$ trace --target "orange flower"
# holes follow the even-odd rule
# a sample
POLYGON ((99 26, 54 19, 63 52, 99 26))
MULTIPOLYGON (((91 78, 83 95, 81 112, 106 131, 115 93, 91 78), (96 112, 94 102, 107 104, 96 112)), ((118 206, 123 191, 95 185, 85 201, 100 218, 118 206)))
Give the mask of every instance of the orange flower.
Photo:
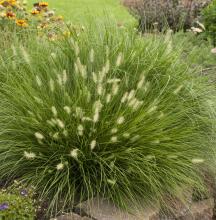
POLYGON ((9 5, 14 5, 12 6, 16 5, 17 1, 15 0, 9 0, 7 1, 11 4, 9 5))
POLYGON ((21 27, 27 27, 28 25, 26 21, 27 20, 19 19, 17 21, 16 19, 16 24, 21 27))
POLYGON ((16 0, 2 0, 4 1, 0 1, 0 5, 4 5, 2 6, 6 7, 10 5, 14 6, 18 3, 17 2, 16 0))
POLYGON ((7 7, 11 4, 7 1, 1 1, 0 4, 1 5, 5 7, 7 7))
POLYGON ((31 11, 32 16, 33 15, 36 15, 40 13, 41 12, 35 9, 31 11))
POLYGON ((12 19, 16 17, 16 14, 11 11, 9 11, 6 13, 6 17, 11 18, 12 19))
POLYGON ((39 6, 42 7, 47 7, 48 6, 48 2, 39 2, 39 6))

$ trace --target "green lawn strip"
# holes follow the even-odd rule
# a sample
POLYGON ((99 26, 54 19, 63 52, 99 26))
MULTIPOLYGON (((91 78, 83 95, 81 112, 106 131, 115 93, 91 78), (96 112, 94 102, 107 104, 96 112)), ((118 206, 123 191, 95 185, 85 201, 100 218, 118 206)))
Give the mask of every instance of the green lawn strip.
MULTIPOLYGON (((110 16, 114 17, 117 22, 125 24, 131 24, 135 23, 135 19, 130 15, 126 8, 122 5, 121 4, 119 0, 61 0, 63 1, 55 0, 46 0, 48 1, 50 10, 52 8, 56 9, 57 14, 61 14, 62 15, 67 19, 69 19, 75 22, 82 22, 86 20, 86 15, 90 15, 96 17, 100 19, 106 17, 106 13, 110 16)), ((33 0, 28 1, 29 7, 36 2, 33 0)))

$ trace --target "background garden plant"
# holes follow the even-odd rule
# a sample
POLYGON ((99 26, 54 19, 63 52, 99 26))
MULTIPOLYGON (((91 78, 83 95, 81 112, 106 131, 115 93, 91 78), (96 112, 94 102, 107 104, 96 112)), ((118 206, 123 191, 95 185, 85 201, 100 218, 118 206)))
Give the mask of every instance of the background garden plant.
POLYGON ((186 30, 191 28, 194 23, 200 15, 203 8, 211 2, 211 0, 202 1, 196 0, 182 1, 184 0, 143 0, 137 1, 133 4, 127 3, 127 0, 125 0, 125 4, 128 5, 131 11, 139 21, 139 29, 143 32, 155 30, 160 30, 158 31, 166 30, 168 27, 174 31, 178 31, 182 29, 186 30))
POLYGON ((200 74, 204 75, 208 74, 208 78, 210 75, 211 81, 212 82, 216 81, 215 80, 216 57, 214 53, 211 53, 212 48, 212 44, 211 41, 206 39, 206 35, 205 32, 202 33, 198 35, 196 33, 192 32, 188 32, 186 33, 182 31, 179 32, 172 35, 172 43, 174 47, 174 51, 176 46, 182 48, 182 54, 181 56, 184 61, 187 62, 188 66, 193 69, 197 68, 196 75, 200 75, 200 74))
POLYGON ((216 18, 216 1, 214 0, 213 0, 210 5, 203 10, 202 16, 204 24, 206 28, 206 32, 207 36, 211 39, 214 46, 216 46, 216 24, 215 26, 216 18))

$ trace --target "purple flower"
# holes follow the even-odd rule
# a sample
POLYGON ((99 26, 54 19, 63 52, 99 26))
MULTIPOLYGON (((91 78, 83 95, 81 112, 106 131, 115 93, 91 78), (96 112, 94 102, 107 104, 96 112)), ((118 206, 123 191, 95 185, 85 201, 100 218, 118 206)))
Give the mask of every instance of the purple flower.
POLYGON ((26 189, 22 189, 20 192, 21 195, 23 196, 27 196, 28 194, 27 190, 26 189))
POLYGON ((5 210, 9 208, 9 204, 7 203, 4 203, 0 204, 0 211, 1 211, 5 210))

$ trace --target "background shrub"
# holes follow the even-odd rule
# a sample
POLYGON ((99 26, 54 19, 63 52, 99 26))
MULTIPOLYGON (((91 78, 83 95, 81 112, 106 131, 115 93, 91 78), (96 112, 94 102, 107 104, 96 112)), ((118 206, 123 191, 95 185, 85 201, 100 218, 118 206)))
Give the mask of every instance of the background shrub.
POLYGON ((195 20, 200 14, 202 8, 206 6, 211 0, 203 1, 196 1, 190 0, 192 1, 174 0, 141 0, 134 4, 130 8, 133 13, 139 20, 139 26, 140 30, 144 32, 148 30, 158 29, 160 31, 167 27, 171 28, 172 30, 177 31, 182 28, 185 30, 190 28, 195 20))
POLYGON ((214 0, 213 1, 208 7, 207 7, 203 10, 202 15, 202 16, 206 30, 206 35, 210 37, 214 45, 216 46, 216 1, 214 0))
POLYGON ((96 196, 104 197, 112 201, 117 205, 129 209, 130 204, 155 205, 164 203, 164 195, 168 194, 173 197, 177 197, 183 200, 183 195, 179 194, 179 188, 188 189, 196 185, 199 190, 203 190, 201 167, 208 169, 215 166, 214 119, 214 91, 204 78, 195 76, 189 71, 188 67, 179 57, 180 51, 178 47, 173 50, 169 35, 165 39, 155 38, 144 38, 137 36, 134 32, 123 29, 118 29, 110 24, 95 26, 91 23, 91 27, 87 28, 78 35, 72 31, 73 38, 66 39, 53 45, 42 40, 35 40, 34 36, 22 45, 14 45, 14 49, 9 49, 7 54, 10 59, 4 58, 0 70, 1 85, 0 90, 0 160, 5 162, 0 164, 0 179, 5 179, 18 177, 27 183, 35 186, 40 198, 49 204, 48 212, 54 215, 63 210, 68 210, 78 203, 96 196))

